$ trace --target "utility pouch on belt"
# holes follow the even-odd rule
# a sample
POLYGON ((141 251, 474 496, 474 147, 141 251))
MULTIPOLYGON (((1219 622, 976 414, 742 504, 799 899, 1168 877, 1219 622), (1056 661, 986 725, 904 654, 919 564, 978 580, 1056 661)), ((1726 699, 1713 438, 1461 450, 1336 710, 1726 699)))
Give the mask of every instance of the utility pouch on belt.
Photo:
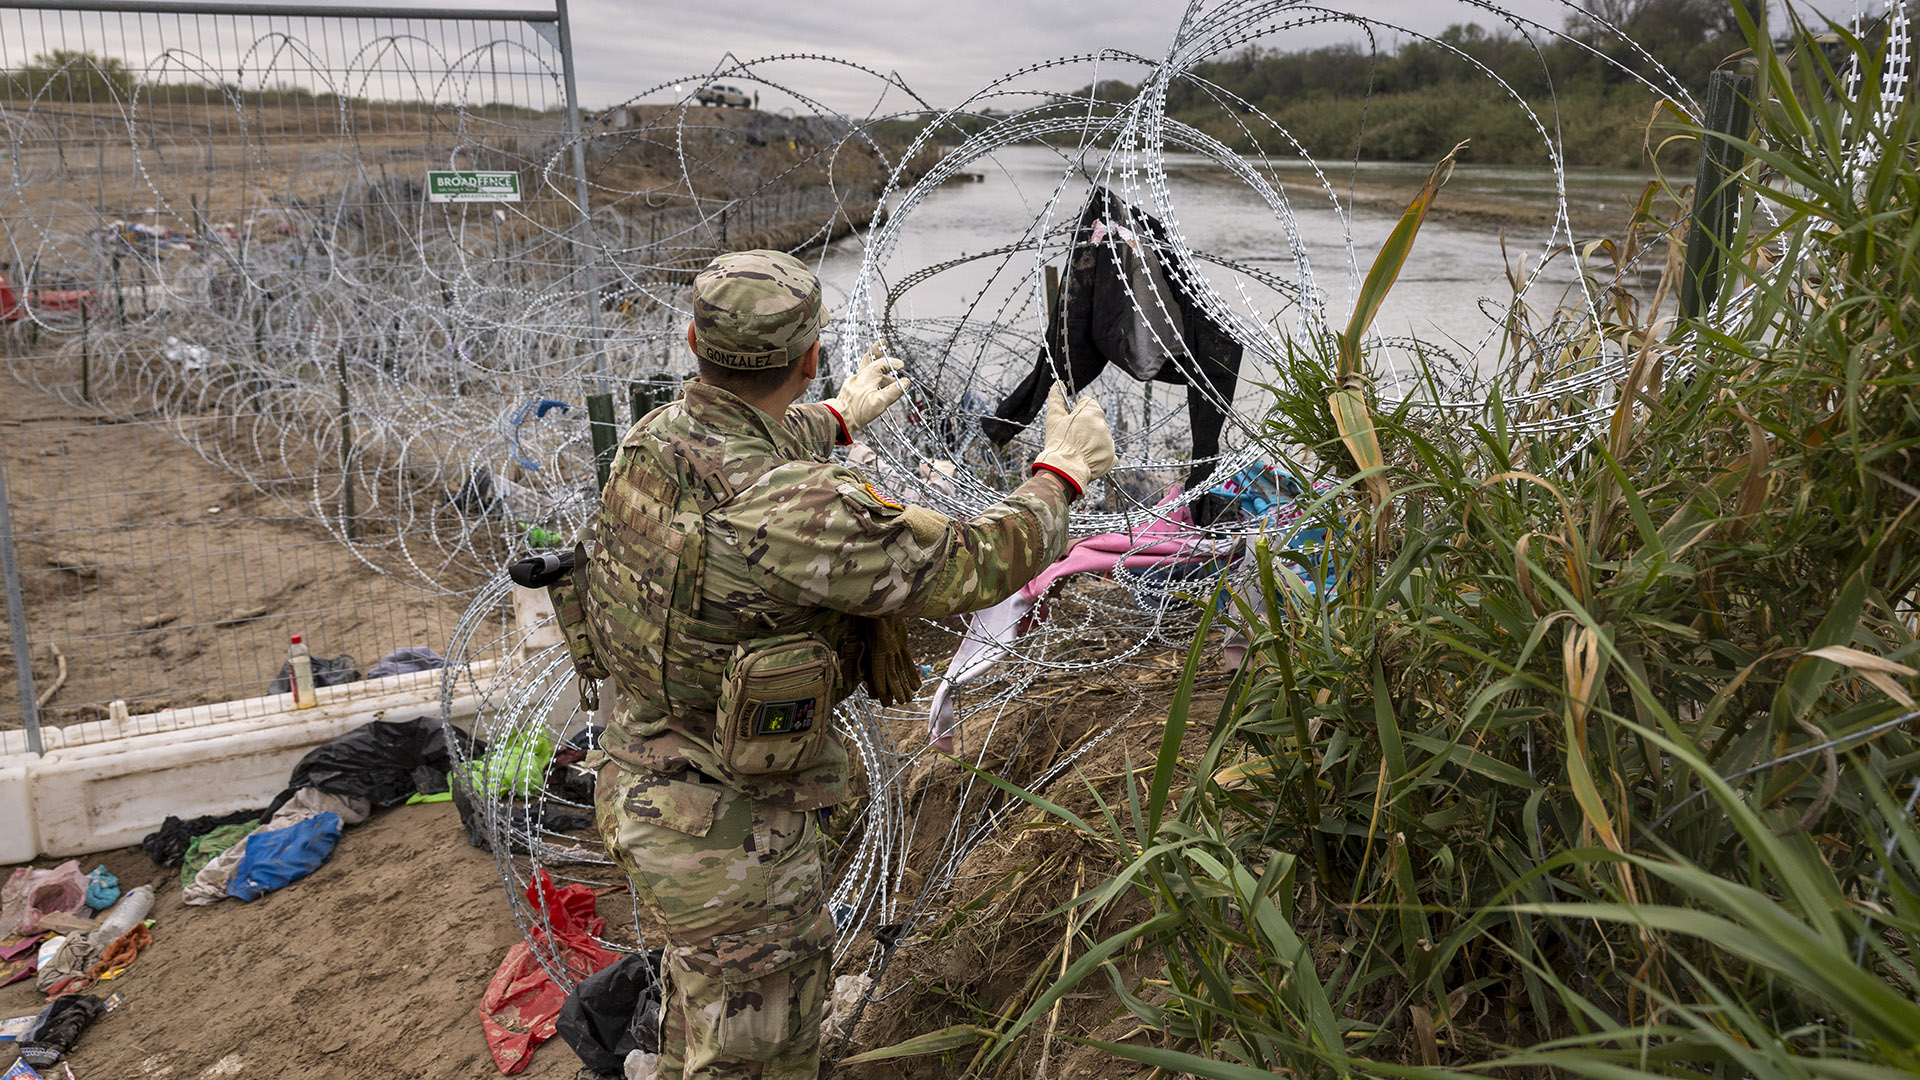
POLYGON ((783 774, 802 770, 814 764, 830 736, 831 712, 839 661, 836 651, 812 634, 796 633, 746 642, 736 647, 721 684, 718 705, 719 751, 724 767, 740 775, 783 774))
POLYGON ((569 572, 548 583, 546 589, 576 672, 582 679, 605 680, 610 674, 593 646, 582 601, 581 578, 587 564, 587 556, 583 546, 576 546, 569 572))

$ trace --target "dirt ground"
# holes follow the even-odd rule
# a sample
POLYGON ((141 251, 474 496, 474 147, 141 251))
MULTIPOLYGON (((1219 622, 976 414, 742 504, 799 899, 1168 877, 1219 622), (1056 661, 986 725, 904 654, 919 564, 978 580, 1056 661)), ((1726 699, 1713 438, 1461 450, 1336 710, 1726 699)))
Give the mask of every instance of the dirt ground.
MULTIPOLYGON (((397 807, 348 830, 328 862, 312 876, 249 904, 230 899, 214 906, 189 908, 182 902, 177 870, 157 869, 137 847, 81 859, 83 870, 104 862, 125 886, 155 884, 154 942, 124 975, 97 990, 124 994, 125 1006, 101 1017, 82 1037, 69 1059, 78 1080, 355 1077, 476 1078, 499 1075, 487 1051, 477 1011, 484 989, 510 945, 520 939, 492 856, 468 845, 451 804, 397 807)), ((581 1064, 563 1040, 541 1045, 523 1076, 541 1080, 573 1077, 581 1064)), ((0 990, 0 1018, 35 1013, 45 1002, 30 980, 0 990)), ((624 895, 601 901, 608 919, 631 918, 624 895)), ((0 1043, 0 1070, 17 1056, 10 1044, 0 1043)))
MULTIPOLYGON (((961 1023, 996 1028, 1025 1005, 1049 979, 1036 982, 1036 972, 1057 975, 1063 923, 1056 912, 1121 869, 1112 849, 1091 843, 1033 808, 1019 807, 958 865, 948 885, 931 894, 880 978, 848 1053, 886 1046, 961 1023)), ((1111 806, 1124 805, 1129 781, 1143 800, 1183 656, 1171 650, 1110 669, 1091 679, 1044 679, 1006 714, 990 742, 972 749, 962 734, 962 753, 1004 779, 1029 787, 1058 763, 1075 754, 1071 769, 1037 793, 1093 822, 1101 819, 1092 791, 1111 806)), ((1131 1078, 1143 1070, 1067 1040, 1072 1037, 1124 1041, 1140 1033, 1103 978, 1094 977, 1063 999, 1057 1018, 1049 1018, 991 1075, 1131 1078)), ((973 818, 983 809, 981 784, 963 797, 968 774, 949 759, 924 759, 908 780, 906 813, 923 824, 973 818)), ((962 1073, 980 1048, 974 1044, 955 1051, 842 1066, 832 1074, 846 1080, 939 1080, 962 1073)), ((1209 649, 1199 670, 1182 757, 1189 762, 1203 753, 1230 677, 1209 649)), ((942 830, 916 829, 905 875, 911 895, 935 861, 942 830)), ((1147 915, 1144 902, 1125 896, 1085 929, 1096 941, 1147 915)), ((1121 960, 1115 968, 1129 985, 1152 973, 1137 961, 1121 960)), ((861 940, 847 952, 852 958, 872 955, 873 941, 861 940)), ((893 734, 905 745, 920 732, 904 724, 893 734)))
MULTIPOLYGON (((160 422, 114 422, 0 375, 0 460, 4 462, 37 690, 43 695, 58 682, 62 656, 67 679, 42 708, 42 723, 57 726, 104 717, 104 702, 125 698, 134 713, 262 695, 286 658, 288 636, 302 633, 316 657, 349 654, 363 672, 396 646, 419 643, 443 649, 464 606, 457 598, 431 594, 370 571, 349 549, 273 495, 263 493, 201 456, 160 422)), ((18 727, 20 712, 8 627, 0 621, 0 725, 18 727)))
MULTIPOLYGON (((98 1020, 71 1057, 76 1077, 484 1077, 494 1075, 475 1010, 507 947, 520 939, 492 856, 468 846, 451 806, 398 807, 348 831, 327 865, 311 877, 253 903, 186 908, 175 871, 156 869, 137 847, 81 859, 83 870, 103 861, 126 885, 155 884, 154 943, 123 978, 100 989, 125 994, 127 1006, 98 1020)), ((1054 970, 1062 925, 1051 912, 1118 869, 1111 853, 1063 829, 1034 827, 1040 815, 1017 807, 1003 827, 962 862, 948 887, 936 890, 878 983, 883 1000, 869 1008, 849 1050, 856 1053, 957 1023, 985 1023, 1032 994, 1035 969, 1054 970)), ((1088 678, 1046 679, 1004 714, 991 741, 973 749, 998 776, 1028 784, 1114 724, 1122 724, 1044 793, 1085 816, 1095 814, 1088 783, 1114 801, 1157 752, 1180 656, 1166 651, 1088 678)), ((909 896, 923 888, 951 820, 975 818, 995 796, 950 760, 927 758, 907 779, 906 813, 918 820, 904 883, 909 896)), ((1009 1075, 1035 1075, 1044 1054, 1048 1078, 1130 1076, 1105 1055, 1041 1033, 1018 1050, 1009 1075)), ((1066 1000, 1054 1028, 1056 1035, 1124 1040, 1137 1032, 1101 979, 1066 1000)), ((932 1080, 958 1074, 976 1050, 842 1067, 832 1074, 852 1080, 932 1080)), ((1200 674, 1185 754, 1199 754, 1228 677, 1210 656, 1200 674)), ((526 1077, 572 1078, 580 1064, 557 1039, 538 1049, 526 1077)), ((610 890, 599 903, 612 937, 626 941, 633 908, 625 890, 610 890)), ((43 1000, 27 983, 0 990, 0 1018, 35 1012, 43 1000)), ((1102 938, 1143 913, 1140 904, 1123 900, 1088 930, 1102 938)), ((875 945, 870 936, 852 943, 841 973, 861 970, 875 945)), ((936 657, 952 640, 923 625, 915 651, 936 657)), ((894 736, 905 745, 924 736, 924 719, 902 720, 894 736)), ((1152 973, 1124 963, 1129 984, 1152 973)), ((13 1053, 0 1047, 0 1070, 13 1053)), ((983 733, 970 727, 962 746, 983 733)))
MULTIPOLYGON (((80 859, 83 870, 103 862, 125 885, 155 884, 154 942, 123 977, 97 989, 125 994, 127 1006, 99 1019, 70 1057, 78 1080, 151 1077, 485 1077, 498 1075, 487 1054, 476 1011, 486 985, 508 947, 520 939, 492 856, 467 845, 451 806, 398 807, 348 830, 330 860, 315 875, 258 901, 192 909, 182 904, 177 871, 157 869, 137 847, 80 859)), ((854 1054, 956 1023, 981 1023, 1031 994, 1034 969, 1053 964, 1062 924, 1049 913, 1119 868, 1105 852, 1063 830, 1031 828, 1037 814, 1022 809, 962 863, 950 887, 937 893, 879 982, 887 999, 869 1008, 849 1050, 854 1054)), ((1086 781, 1114 799, 1128 767, 1150 762, 1161 738, 1164 704, 1119 682, 1045 686, 986 750, 996 774, 1026 782, 1123 715, 1132 717, 1045 794, 1083 814, 1093 813, 1086 781)), ((981 808, 957 797, 967 775, 949 760, 930 761, 910 778, 909 813, 933 825, 981 808)), ((1041 1037, 1028 1038, 1007 1075, 1031 1075, 1045 1053, 1048 1078, 1128 1076, 1104 1053, 1041 1037)), ((1099 979, 1065 1002, 1055 1035, 1124 1040, 1135 1028, 1099 979)), ((976 1050, 840 1067, 832 1074, 850 1080, 933 1080, 957 1074, 976 1050)), ((1186 752, 1199 753, 1225 677, 1211 662, 1202 675, 1186 752)), ((557 1038, 540 1047, 524 1077, 571 1079, 581 1065, 557 1038)), ((0 990, 0 1018, 36 1012, 43 1002, 30 981, 0 990)), ((611 891, 598 905, 613 937, 625 939, 633 908, 625 891, 611 891)), ((1142 912, 1124 900, 1088 930, 1102 938, 1142 912)), ((910 867, 925 869, 943 829, 920 829, 910 867)), ((860 970, 873 943, 855 942, 842 973, 860 970)), ((1139 678, 1168 684, 1171 675, 1141 671, 1139 678)), ((1150 973, 1125 965, 1127 982, 1150 973)), ((0 1043, 0 1070, 15 1051, 0 1043)))

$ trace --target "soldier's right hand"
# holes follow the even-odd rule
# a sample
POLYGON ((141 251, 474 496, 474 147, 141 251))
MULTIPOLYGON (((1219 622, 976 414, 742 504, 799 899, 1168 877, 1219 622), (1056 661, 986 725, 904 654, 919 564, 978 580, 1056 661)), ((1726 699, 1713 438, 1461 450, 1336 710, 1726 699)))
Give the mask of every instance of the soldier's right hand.
POLYGON ((1084 494, 1090 483, 1107 475, 1116 463, 1115 445, 1102 407, 1094 398, 1085 395, 1071 410, 1067 407, 1062 384, 1057 380, 1048 394, 1045 444, 1033 464, 1033 469, 1046 469, 1065 479, 1073 489, 1073 496, 1077 498, 1084 494))

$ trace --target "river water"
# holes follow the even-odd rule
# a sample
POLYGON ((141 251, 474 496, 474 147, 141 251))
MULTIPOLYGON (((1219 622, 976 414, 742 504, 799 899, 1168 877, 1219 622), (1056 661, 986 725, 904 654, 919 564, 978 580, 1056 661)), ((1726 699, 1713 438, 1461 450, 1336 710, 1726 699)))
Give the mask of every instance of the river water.
MULTIPOLYGON (((1031 366, 1041 327, 1035 222, 1044 216, 1057 229, 1075 221, 1089 185, 1061 153, 1044 146, 1011 147, 967 166, 977 180, 942 184, 898 219, 898 242, 882 253, 869 304, 876 315, 892 289, 895 321, 908 320, 920 349, 908 359, 925 376, 929 349, 941 353, 940 393, 952 405, 973 392, 967 412, 998 399, 1031 366), (927 267, 1025 241, 1026 251, 968 262, 901 289, 901 284, 927 267)), ((1416 337, 1485 374, 1498 362, 1500 320, 1514 296, 1506 273, 1522 256, 1535 277, 1524 299, 1536 312, 1580 298, 1575 265, 1564 251, 1567 235, 1540 224, 1513 224, 1502 239, 1498 226, 1459 225, 1437 216, 1425 222, 1410 258, 1373 326, 1382 338, 1416 337)), ((1300 252, 1323 297, 1328 324, 1344 328, 1359 282, 1428 170, 1424 165, 1328 165, 1332 186, 1344 197, 1348 186, 1405 194, 1342 215, 1308 170, 1283 173, 1300 252)), ((1303 276, 1285 225, 1252 188, 1213 162, 1195 155, 1167 154, 1167 184, 1175 221, 1193 249, 1299 284, 1303 276)), ((1301 308, 1290 297, 1245 272, 1205 264, 1206 275, 1246 329, 1265 326, 1272 337, 1299 335, 1301 308)), ((1461 166, 1439 198, 1489 195, 1555 206, 1554 177, 1546 168, 1461 166)), ((1156 429, 1121 457, 1179 459, 1185 424, 1169 413, 1185 402, 1179 387, 1163 387, 1157 417, 1149 399, 1115 427, 1156 429)), ((1566 177, 1569 203, 1590 208, 1625 207, 1640 194, 1646 178, 1634 174, 1573 170, 1566 177)), ((831 306, 842 308, 861 270, 867 239, 848 237, 827 249, 819 264, 831 306)), ((1246 413, 1273 371, 1251 351, 1243 363, 1236 411, 1246 413)), ((1145 390, 1111 368, 1098 381, 1110 410, 1128 411, 1145 390)), ((1106 182, 1138 204, 1146 202, 1145 190, 1120 178, 1106 182)), ((1063 255, 1057 238, 1048 249, 1056 266, 1063 255)))
MULTIPOLYGON (((894 282, 921 267, 1018 242, 1054 199, 1053 223, 1071 222, 1089 185, 1084 180, 1063 181, 1068 163, 1050 147, 1009 147, 968 167, 978 182, 944 184, 913 208, 883 272, 894 282)), ((1378 333, 1477 344, 1496 326, 1482 300, 1502 306, 1511 298, 1506 266, 1525 252, 1529 269, 1539 266, 1552 238, 1549 227, 1517 223, 1507 228, 1505 255, 1497 228, 1462 225, 1435 216, 1423 226, 1411 257, 1375 325, 1378 333)), ((1165 154, 1174 217, 1193 248, 1298 279, 1285 226, 1252 189, 1214 163, 1194 154, 1165 154)), ((1281 174, 1312 276, 1326 295, 1328 320, 1340 326, 1351 309, 1352 291, 1397 221, 1397 211, 1361 206, 1342 219, 1325 190, 1303 168, 1281 174)), ((1551 207, 1556 199, 1554 174, 1543 167, 1461 165, 1439 197, 1491 194, 1551 207)), ((1571 169, 1566 174, 1567 199, 1575 206, 1624 209, 1639 195, 1647 177, 1637 173, 1571 169)), ((982 285, 984 271, 944 274, 902 298, 906 317, 940 317, 960 314, 982 285)), ((1348 183, 1398 189, 1410 200, 1429 170, 1425 165, 1389 163, 1334 164, 1326 166, 1333 191, 1344 198, 1348 183)), ((821 269, 831 297, 844 298, 858 272, 864 241, 850 236, 829 248, 821 269)), ((1551 261, 1528 297, 1535 307, 1557 302, 1576 277, 1565 254, 1551 261)), ((1237 306, 1263 323, 1286 304, 1273 300, 1237 306)), ((1247 280, 1211 267, 1208 274, 1227 296, 1247 280)), ((1016 269, 1031 268, 1032 255, 1016 263, 1016 269)), ((1250 291, 1265 298, 1271 291, 1255 286, 1250 291)))

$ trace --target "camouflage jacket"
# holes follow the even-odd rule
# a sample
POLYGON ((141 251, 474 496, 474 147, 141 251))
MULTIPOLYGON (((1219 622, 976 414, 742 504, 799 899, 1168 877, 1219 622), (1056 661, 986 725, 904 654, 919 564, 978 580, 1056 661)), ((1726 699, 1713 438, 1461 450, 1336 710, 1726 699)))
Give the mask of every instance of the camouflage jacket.
MULTIPOLYGON (((670 774, 692 767, 754 798, 802 809, 832 805, 846 798, 850 764, 838 737, 815 766, 790 775, 742 777, 727 773, 714 747, 719 685, 736 644, 803 629, 842 647, 855 616, 946 616, 997 604, 1061 555, 1066 543, 1069 493, 1060 480, 1042 471, 995 507, 966 522, 887 499, 852 469, 829 460, 840 425, 830 410, 817 404, 797 405, 778 421, 730 393, 694 380, 681 399, 654 411, 630 428, 620 445, 595 526, 584 605, 594 643, 620 693, 601 747, 627 765, 670 774)), ((841 678, 839 696, 851 693, 856 680, 841 678)))

